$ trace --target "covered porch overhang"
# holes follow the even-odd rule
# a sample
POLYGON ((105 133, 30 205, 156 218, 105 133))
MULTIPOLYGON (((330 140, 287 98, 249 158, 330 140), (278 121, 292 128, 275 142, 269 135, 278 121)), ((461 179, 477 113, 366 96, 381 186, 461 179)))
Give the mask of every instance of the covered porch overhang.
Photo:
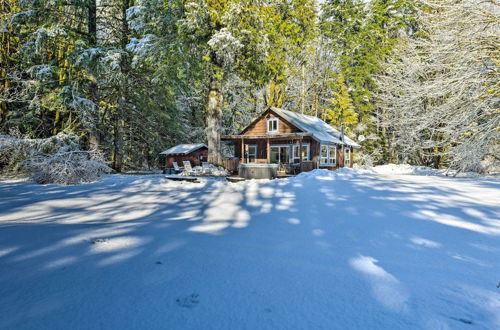
POLYGON ((268 140, 285 140, 285 139, 289 140, 300 141, 305 137, 309 137, 313 138, 313 135, 309 133, 288 133, 284 134, 276 134, 254 135, 229 135, 221 136, 221 141, 238 141, 259 140, 263 139, 268 140))
MULTIPOLYGON (((303 162, 310 163, 309 159, 311 152, 311 141, 315 139, 312 133, 283 133, 281 134, 244 135, 229 135, 221 136, 221 140, 229 143, 235 145, 235 153, 240 163, 250 163, 267 164, 276 163, 271 161, 271 148, 275 145, 281 146, 294 144, 298 146, 298 150, 302 150, 302 145, 307 146, 308 160, 302 160, 301 155, 294 166, 301 168, 303 162), (245 148, 249 145, 255 145, 254 149, 260 149, 258 157, 257 155, 257 151, 255 151, 255 157, 249 157, 247 150, 245 148)), ((282 164, 292 165, 291 161, 287 161, 282 164)))

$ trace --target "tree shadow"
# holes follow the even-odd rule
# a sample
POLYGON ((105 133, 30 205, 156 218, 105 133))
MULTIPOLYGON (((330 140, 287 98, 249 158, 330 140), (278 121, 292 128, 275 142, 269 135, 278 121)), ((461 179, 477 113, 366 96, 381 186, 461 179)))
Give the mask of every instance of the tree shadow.
MULTIPOLYGON (((456 324, 456 319, 472 320, 475 324, 496 325, 490 304, 477 305, 477 299, 497 299, 491 288, 498 272, 499 234, 498 206, 479 201, 464 188, 453 184, 457 179, 439 178, 432 184, 423 184, 409 176, 396 181, 373 175, 342 171, 300 176, 285 180, 254 180, 233 184, 213 180, 182 184, 163 181, 161 176, 108 176, 103 182, 69 187, 20 183, 0 183, 0 269, 0 297, 1 328, 86 328, 90 327, 155 328, 235 328, 244 321, 249 327, 308 327, 329 328, 341 325, 421 328, 424 324, 456 324), (456 293, 467 284, 469 289, 456 293), (451 297, 462 303, 450 302, 451 297)), ((458 180, 475 191, 485 190, 498 194, 500 184, 492 182, 458 180)))

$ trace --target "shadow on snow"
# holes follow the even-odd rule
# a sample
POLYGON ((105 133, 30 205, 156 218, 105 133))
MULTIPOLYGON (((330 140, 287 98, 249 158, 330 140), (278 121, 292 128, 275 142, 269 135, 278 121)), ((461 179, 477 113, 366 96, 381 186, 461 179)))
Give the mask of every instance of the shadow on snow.
POLYGON ((488 191, 499 196, 499 182, 429 177, 401 176, 397 180, 351 171, 305 174, 289 180, 251 181, 233 184, 211 179, 198 184, 164 182, 162 177, 109 176, 99 183, 74 186, 38 185, 22 183, 0 183, 0 315, 0 328, 78 328, 101 327, 148 328, 233 328, 245 323, 250 328, 432 328, 500 325, 500 296, 495 287, 499 280, 500 224, 498 206, 481 200, 475 192, 488 191))

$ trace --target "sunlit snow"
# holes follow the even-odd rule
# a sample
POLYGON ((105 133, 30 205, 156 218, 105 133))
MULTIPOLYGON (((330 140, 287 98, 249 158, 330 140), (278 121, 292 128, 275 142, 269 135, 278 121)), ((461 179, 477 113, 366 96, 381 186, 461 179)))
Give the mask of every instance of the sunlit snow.
POLYGON ((253 180, 236 183, 206 178, 197 183, 167 181, 163 176, 106 176, 102 182, 74 186, 38 185, 26 182, 0 181, 0 328, 5 329, 325 329, 500 329, 500 182, 494 178, 451 178, 442 172, 419 168, 392 165, 365 169, 343 169, 334 172, 319 170, 282 180, 253 180))

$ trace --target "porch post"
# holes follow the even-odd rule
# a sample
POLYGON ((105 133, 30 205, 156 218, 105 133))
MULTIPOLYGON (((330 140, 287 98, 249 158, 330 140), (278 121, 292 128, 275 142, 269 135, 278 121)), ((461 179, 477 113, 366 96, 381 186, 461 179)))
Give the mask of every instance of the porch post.
POLYGON ((301 165, 302 161, 302 136, 299 141, 299 171, 302 167, 301 165))
POLYGON ((242 136, 241 143, 241 162, 244 163, 245 163, 244 145, 244 139, 242 136))
POLYGON ((267 138, 267 164, 270 164, 270 140, 271 139, 267 138))

